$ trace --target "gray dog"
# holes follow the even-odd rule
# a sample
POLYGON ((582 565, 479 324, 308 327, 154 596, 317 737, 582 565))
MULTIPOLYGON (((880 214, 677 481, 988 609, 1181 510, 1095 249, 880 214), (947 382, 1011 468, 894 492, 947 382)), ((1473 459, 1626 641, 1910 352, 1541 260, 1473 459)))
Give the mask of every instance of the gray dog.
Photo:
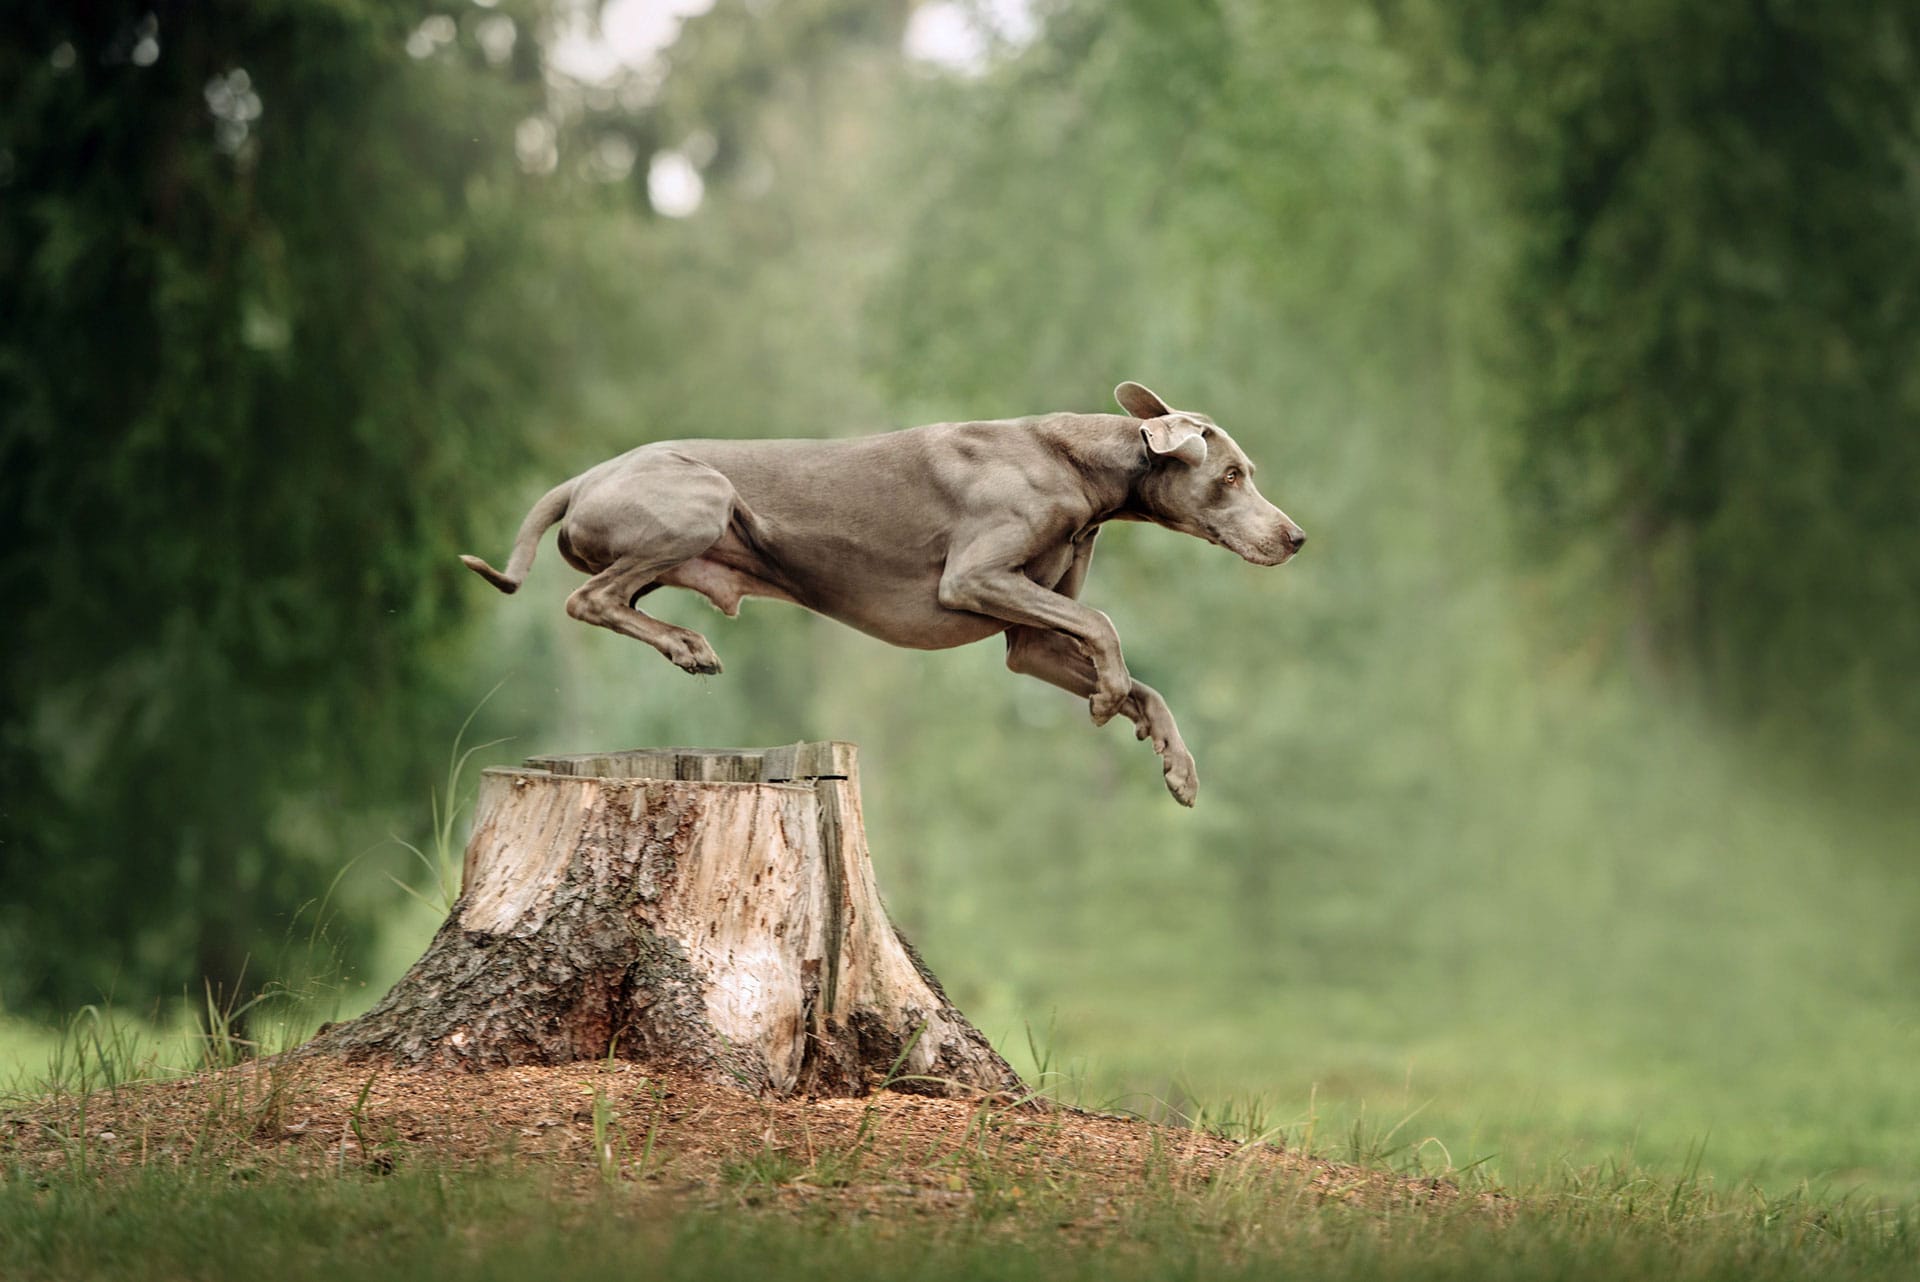
POLYGON ((1124 713, 1161 756, 1167 786, 1181 804, 1192 805, 1199 786, 1195 766, 1162 695, 1129 675, 1111 619, 1078 601, 1100 526, 1108 520, 1142 520, 1205 539, 1259 565, 1281 565, 1305 543, 1303 531, 1257 491, 1246 454, 1205 415, 1173 410, 1143 385, 1126 381, 1114 393, 1126 415, 1060 413, 1010 420, 945 423, 848 440, 670 441, 642 445, 554 488, 525 517, 504 573, 471 555, 462 562, 507 594, 521 586, 545 528, 561 522, 557 546, 568 563, 592 577, 568 598, 569 615, 646 642, 688 673, 718 673, 722 666, 704 636, 643 614, 635 602, 661 585, 694 590, 732 617, 746 595, 794 602, 897 646, 942 650, 1006 633, 1008 667, 1086 697, 1096 726, 1124 713))

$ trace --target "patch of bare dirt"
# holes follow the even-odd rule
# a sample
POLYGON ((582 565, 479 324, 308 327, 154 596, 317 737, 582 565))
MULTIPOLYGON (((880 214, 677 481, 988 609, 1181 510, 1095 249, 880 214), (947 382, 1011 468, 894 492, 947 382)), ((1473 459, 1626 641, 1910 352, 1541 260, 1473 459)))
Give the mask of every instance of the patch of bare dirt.
POLYGON ((690 1076, 625 1062, 510 1068, 478 1073, 400 1069, 317 1057, 254 1062, 224 1072, 30 1101, 0 1109, 0 1163, 49 1174, 74 1167, 216 1166, 242 1173, 384 1171, 422 1162, 459 1166, 506 1162, 549 1168, 584 1185, 606 1180, 643 1181, 697 1200, 723 1193, 757 1201, 809 1203, 840 1198, 941 1212, 1058 1194, 1088 1215, 1157 1192, 1271 1192, 1375 1208, 1448 1207, 1479 1200, 1443 1180, 1417 1179, 1320 1160, 1269 1144, 1247 1144, 1131 1118, 1069 1109, 948 1100, 884 1091, 862 1099, 764 1099, 690 1076))

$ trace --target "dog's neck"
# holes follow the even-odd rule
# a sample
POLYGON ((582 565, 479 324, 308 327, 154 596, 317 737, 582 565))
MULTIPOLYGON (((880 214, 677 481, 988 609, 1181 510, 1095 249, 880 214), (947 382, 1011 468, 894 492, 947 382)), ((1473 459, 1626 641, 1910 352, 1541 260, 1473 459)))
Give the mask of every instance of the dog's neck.
POLYGON ((1140 432, 1140 420, 1127 416, 1110 414, 1066 415, 1057 432, 1061 453, 1075 468, 1089 511, 1089 527, 1116 519, 1151 519, 1138 491, 1151 466, 1140 432))

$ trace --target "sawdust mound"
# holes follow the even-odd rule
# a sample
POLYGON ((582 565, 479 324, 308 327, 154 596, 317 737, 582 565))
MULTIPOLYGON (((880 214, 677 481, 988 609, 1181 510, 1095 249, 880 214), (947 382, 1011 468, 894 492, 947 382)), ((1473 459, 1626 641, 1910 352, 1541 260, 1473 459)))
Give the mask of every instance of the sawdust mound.
POLYGON ((940 1099, 883 1090, 863 1099, 765 1099, 692 1077, 625 1062, 506 1068, 481 1073, 399 1069, 308 1055, 259 1061, 216 1073, 28 1101, 0 1110, 0 1158, 31 1170, 71 1169, 77 1156, 97 1168, 214 1166, 251 1174, 391 1171, 409 1165, 469 1166, 503 1162, 540 1167, 584 1185, 611 1180, 650 1182, 665 1192, 701 1197, 725 1191, 755 1200, 893 1202, 925 1211, 1041 1191, 1061 1194, 1094 1211, 1152 1190, 1264 1189, 1385 1209, 1444 1208, 1481 1200, 1440 1179, 1412 1179, 1136 1118, 1056 1107, 940 1099))

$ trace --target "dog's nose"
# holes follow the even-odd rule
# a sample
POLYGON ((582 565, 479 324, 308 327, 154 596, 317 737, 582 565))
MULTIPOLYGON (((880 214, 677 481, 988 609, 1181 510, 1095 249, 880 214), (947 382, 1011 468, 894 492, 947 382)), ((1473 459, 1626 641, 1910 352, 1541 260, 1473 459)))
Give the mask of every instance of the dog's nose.
POLYGON ((1291 532, 1289 539, 1292 550, 1296 553, 1305 545, 1307 538, 1305 532, 1296 528, 1291 532))

